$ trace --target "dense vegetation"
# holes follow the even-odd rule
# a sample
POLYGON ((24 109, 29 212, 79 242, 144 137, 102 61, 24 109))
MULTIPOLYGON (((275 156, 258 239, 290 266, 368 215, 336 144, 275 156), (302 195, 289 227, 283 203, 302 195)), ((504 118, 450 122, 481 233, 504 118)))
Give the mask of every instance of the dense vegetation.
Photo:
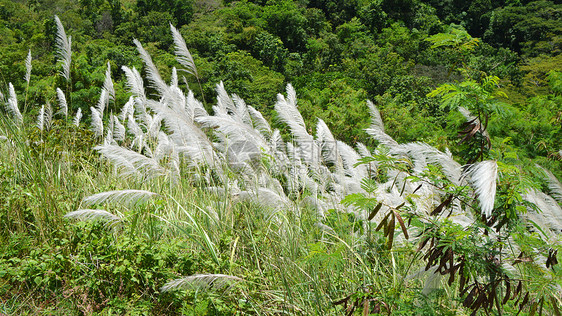
POLYGON ((0 153, 0 314, 44 313, 259 314, 515 314, 560 314, 562 275, 557 261, 562 225, 562 168, 562 5, 549 1, 340 1, 290 0, 250 1, 158 0, 0 1, 0 153))

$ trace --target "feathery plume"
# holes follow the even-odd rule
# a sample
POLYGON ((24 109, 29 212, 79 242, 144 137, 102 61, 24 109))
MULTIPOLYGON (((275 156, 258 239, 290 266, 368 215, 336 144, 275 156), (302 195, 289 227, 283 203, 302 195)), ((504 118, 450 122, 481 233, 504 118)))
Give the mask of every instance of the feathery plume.
POLYGON ((29 86, 32 67, 32 59, 31 50, 29 50, 28 53, 25 64, 26 65, 26 69, 25 80, 29 86))
POLYGON ((79 210, 67 213, 64 217, 69 218, 76 219, 84 221, 91 220, 105 220, 109 222, 118 222, 122 220, 122 218, 118 216, 108 212, 104 210, 96 209, 79 209, 79 210))
POLYGON ((303 118, 297 108, 297 104, 296 93, 292 85, 288 84, 286 89, 287 93, 287 99, 282 94, 278 94, 275 109, 284 123, 288 125, 295 139, 303 147, 307 149, 303 151, 304 156, 302 158, 308 163, 316 163, 315 158, 317 158, 319 153, 318 145, 310 134, 308 134, 303 118))
POLYGON ((218 110, 215 109, 216 115, 219 114, 227 114, 228 112, 232 113, 236 112, 236 107, 233 100, 230 97, 226 91, 224 87, 224 83, 221 81, 216 85, 217 99, 217 106, 218 110))
POLYGON ((63 26, 59 18, 55 14, 55 20, 57 27, 57 36, 56 40, 57 54, 59 56, 59 60, 62 64, 62 68, 61 75, 65 78, 67 82, 70 81, 70 76, 71 54, 72 54, 71 49, 71 36, 67 37, 63 26))
POLYGON ((125 66, 122 66, 122 70, 124 71, 127 78, 127 86, 129 87, 129 91, 135 96, 141 98, 142 100, 146 100, 146 97, 144 89, 144 85, 143 80, 138 71, 135 67, 131 69, 125 66))
POLYGON ((104 128, 103 127, 103 122, 101 114, 96 108, 92 107, 90 107, 90 109, 92 113, 92 124, 91 129, 94 133, 96 137, 102 137, 103 135, 104 128))
POLYGON ((17 124, 22 124, 23 122, 23 117, 19 109, 17 99, 17 95, 13 86, 11 82, 10 81, 9 86, 8 106, 7 108, 14 120, 17 124))
POLYGON ((134 114, 134 105, 135 101, 133 96, 130 96, 128 101, 126 103, 122 108, 121 112, 119 116, 120 120, 124 122, 129 116, 130 115, 134 114))
POLYGON ((99 100, 98 101, 97 106, 96 106, 98 111, 100 115, 101 116, 103 117, 104 110, 108 100, 108 94, 107 90, 104 89, 106 88, 102 88, 99 100))
POLYGON ((80 123, 80 121, 82 117, 82 112, 81 108, 79 108, 74 118, 73 123, 74 125, 78 127, 80 123))
POLYGON ((170 86, 177 87, 178 87, 178 78, 177 71, 176 67, 173 67, 170 81, 170 86))
POLYGON ((562 203, 562 185, 560 182, 553 173, 546 169, 541 166, 537 165, 538 167, 542 169, 547 177, 547 181, 549 189, 553 198, 559 203, 562 203))
POLYGON ((550 196, 542 192, 534 190, 531 190, 522 196, 524 199, 534 204, 540 212, 533 209, 529 209, 526 216, 542 227, 547 227, 558 233, 562 233, 562 209, 558 203, 550 196))
POLYGON ((318 142, 321 147, 322 157, 328 162, 334 164, 338 167, 343 167, 342 163, 338 154, 338 148, 337 143, 330 130, 326 124, 322 119, 318 118, 316 130, 316 135, 318 142))
POLYGON ((249 114, 250 115, 253 122, 254 127, 265 137, 267 137, 272 134, 272 130, 270 125, 260 112, 253 107, 252 106, 248 106, 248 110, 249 114))
POLYGON ((183 38, 178 30, 170 23, 170 27, 172 32, 175 48, 176 60, 187 69, 184 70, 193 75, 198 79, 199 77, 194 61, 191 55, 183 38))
POLYGON ((43 132, 44 126, 45 108, 45 107, 43 104, 39 112, 37 119, 37 126, 41 132, 42 130, 43 132))
POLYGON ((56 90, 59 101, 60 109, 56 114, 63 114, 66 118, 68 115, 68 108, 66 98, 64 92, 59 88, 56 89, 56 90))
POLYGON ((371 117, 371 124, 372 128, 377 127, 383 132, 384 132, 384 124, 383 122, 379 111, 372 101, 368 100, 367 101, 367 105, 369 109, 371 117))
POLYGON ((368 100, 367 104, 369 108, 371 116, 371 126, 365 130, 367 133, 380 143, 390 148, 397 146, 399 144, 391 137, 385 133, 384 129, 384 125, 380 115, 380 112, 372 102, 368 100))
POLYGON ((492 160, 487 160, 467 167, 463 174, 463 178, 468 176, 468 180, 474 189, 477 196, 480 202, 480 206, 483 214, 488 218, 490 217, 493 209, 496 192, 497 168, 497 162, 492 160))
POLYGON ((138 40, 134 39, 134 43, 136 46, 141 58, 145 64, 147 76, 152 85, 160 94, 160 96, 164 96, 168 89, 168 87, 161 77, 158 70, 154 64, 151 57, 146 51, 138 40))
POLYGON ((134 174, 148 178, 152 178, 166 174, 166 170, 161 166, 160 166, 156 160, 117 145, 106 144, 104 145, 96 146, 94 149, 98 151, 103 156, 114 164, 116 168, 121 169, 121 174, 125 176, 134 174))
POLYGON ((113 117, 114 127, 113 138, 118 141, 123 141, 125 138, 125 134, 126 130, 123 124, 120 122, 118 117, 114 115, 113 117))
POLYGON ((51 106, 49 102, 47 102, 45 107, 45 111, 44 115, 45 115, 44 121, 44 125, 47 130, 49 130, 51 127, 53 115, 53 111, 51 106))
POLYGON ((144 136, 144 133, 141 128, 136 121, 133 115, 131 114, 129 114, 129 118, 127 124, 127 126, 130 132, 136 137, 140 137, 144 136))
POLYGON ((103 143, 106 144, 115 144, 115 141, 113 137, 113 133, 114 123, 113 116, 110 116, 107 129, 106 130, 106 136, 103 143))
POLYGON ((105 75, 105 81, 104 79, 103 89, 107 90, 109 100, 115 100, 115 91, 112 79, 111 78, 111 65, 108 61, 107 66, 108 66, 105 75))
POLYGON ((166 283, 161 289, 162 293, 163 292, 182 289, 190 289, 200 291, 215 289, 218 290, 224 287, 232 282, 240 282, 245 280, 238 277, 228 275, 220 274, 197 274, 195 275, 173 280, 166 283))
POLYGON ((137 204, 142 204, 146 202, 150 199, 159 196, 158 194, 149 191, 143 190, 116 190, 114 191, 109 191, 96 194, 86 197, 82 201, 82 205, 87 206, 105 204, 111 203, 115 204, 119 204, 124 206, 131 207, 137 204))

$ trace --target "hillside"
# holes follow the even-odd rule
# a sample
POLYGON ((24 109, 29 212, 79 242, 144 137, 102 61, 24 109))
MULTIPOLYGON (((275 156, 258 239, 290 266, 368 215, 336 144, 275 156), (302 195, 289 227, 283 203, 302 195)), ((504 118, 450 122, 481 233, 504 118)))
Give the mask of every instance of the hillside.
POLYGON ((562 5, 548 1, 489 2, 395 1, 194 1, 160 0, 0 1, 0 152, 0 315, 41 314, 358 314, 456 315, 461 314, 561 314, 562 278, 557 258, 561 247, 562 204, 562 62, 561 57, 562 5))

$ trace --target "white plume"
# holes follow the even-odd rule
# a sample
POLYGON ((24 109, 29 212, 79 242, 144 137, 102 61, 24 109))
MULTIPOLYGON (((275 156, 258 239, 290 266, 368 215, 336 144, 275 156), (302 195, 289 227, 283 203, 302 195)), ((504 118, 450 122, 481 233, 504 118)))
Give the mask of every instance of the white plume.
POLYGON ((543 167, 539 166, 544 172, 547 177, 548 186, 552 196, 558 203, 562 203, 562 185, 555 175, 551 172, 543 167))
POLYGON ((138 40, 134 39, 134 42, 141 57, 145 63, 147 76, 152 85, 160 94, 160 96, 164 96, 167 92, 168 88, 167 84, 163 81, 159 73, 150 56, 142 46, 142 45, 138 40))
POLYGON ((72 56, 71 47, 71 36, 67 37, 63 26, 59 18, 55 14, 55 20, 57 27, 57 36, 56 41, 57 53, 59 60, 62 64, 62 68, 61 75, 65 78, 67 82, 70 81, 70 76, 71 54, 72 56))
POLYGON ((44 123, 45 111, 45 107, 43 104, 40 110, 37 119, 37 126, 42 132, 44 129, 44 123))
POLYGON ((90 107, 90 109, 92 113, 92 122, 91 129, 93 133, 94 133, 96 137, 100 137, 103 136, 104 129, 103 122, 101 114, 96 108, 92 107, 90 107))
POLYGON ((113 134, 113 138, 118 141, 123 141, 125 138, 125 134, 126 130, 123 124, 120 122, 118 117, 114 115, 113 117, 114 127, 113 134))
POLYGON ((369 108, 371 116, 371 126, 365 130, 367 133, 380 143, 390 148, 398 145, 398 143, 387 134, 385 133, 384 129, 384 125, 380 115, 380 113, 376 107, 371 101, 366 101, 369 108))
POLYGON ((102 88, 101 92, 100 97, 97 104, 97 109, 101 116, 103 117, 103 116, 108 99, 108 94, 107 90, 104 89, 106 88, 102 88))
POLYGON ((14 120, 17 124, 22 124, 23 122, 23 117, 19 109, 17 99, 17 95, 13 86, 11 82, 10 81, 9 86, 8 106, 7 108, 14 120))
POLYGON ((105 78, 103 86, 103 89, 107 90, 109 100, 115 100, 115 91, 112 79, 111 78, 111 65, 108 61, 107 65, 107 69, 105 74, 105 78))
POLYGON ((82 117, 82 111, 80 107, 77 112, 73 121, 73 124, 78 127, 80 123, 80 121, 82 117))
POLYGON ((175 52, 177 61, 186 68, 184 70, 198 78, 199 76, 193 59, 191 55, 183 38, 177 29, 170 23, 170 26, 172 33, 175 46, 175 52))
POLYGON ((166 283, 161 289, 162 292, 184 289, 190 289, 198 291, 214 290, 218 290, 233 282, 240 282, 245 280, 238 277, 228 275, 220 274, 197 274, 192 276, 191 276, 173 280, 166 283))
POLYGON ((125 66, 122 66, 122 70, 124 71, 127 78, 127 86, 129 87, 129 91, 135 96, 141 98, 141 100, 146 100, 146 97, 144 89, 144 85, 143 80, 136 68, 134 67, 131 69, 125 66))
POLYGON ((118 204, 129 207, 131 207, 137 204, 141 204, 146 202, 150 199, 159 196, 158 194, 149 191, 143 190, 118 190, 114 191, 109 191, 100 193, 86 197, 82 201, 82 205, 87 206, 103 204, 111 203, 118 204))
POLYGON ((115 222, 122 221, 122 218, 118 216, 108 212, 104 210, 96 209, 79 209, 79 210, 68 213, 64 215, 65 218, 69 218, 76 219, 84 221, 91 220, 105 220, 109 222, 115 222))
POLYGON ((64 92, 59 88, 56 89, 56 90, 59 101, 60 109, 56 114, 63 114, 66 118, 68 115, 68 108, 66 98, 64 92))
POLYGON ((96 146, 94 149, 100 152, 100 154, 112 162, 117 168, 121 170, 121 174, 125 176, 132 175, 139 175, 148 178, 152 178, 164 175, 166 174, 166 170, 161 166, 160 166, 156 160, 117 145, 105 144, 107 145, 96 146))
POLYGON ((497 162, 492 160, 488 160, 468 166, 464 172, 462 177, 468 177, 468 180, 474 189, 477 196, 480 202, 480 206, 483 214, 488 218, 490 217, 493 209, 496 191, 497 169, 497 162))
POLYGON ((28 85, 29 85, 32 68, 32 59, 31 50, 29 50, 28 53, 25 64, 26 66, 26 73, 24 78, 28 85))

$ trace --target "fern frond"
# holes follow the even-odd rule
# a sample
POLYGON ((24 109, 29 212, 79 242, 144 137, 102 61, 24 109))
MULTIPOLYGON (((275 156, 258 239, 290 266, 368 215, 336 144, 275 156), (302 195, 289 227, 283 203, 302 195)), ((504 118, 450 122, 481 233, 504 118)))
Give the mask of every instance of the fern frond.
POLYGON ((71 36, 67 37, 63 26, 59 18, 55 14, 55 20, 57 27, 57 36, 56 40, 57 54, 59 57, 59 61, 62 65, 62 69, 61 74, 66 80, 68 83, 70 80, 70 75, 71 57, 72 53, 71 48, 71 36))
POLYGON ((161 289, 162 292, 184 289, 190 289, 198 291, 213 290, 219 290, 232 283, 233 282, 240 282, 245 281, 238 277, 228 275, 220 274, 197 274, 195 275, 186 277, 179 279, 173 280, 166 283, 161 289))
POLYGON ((155 193, 149 191, 143 190, 116 190, 114 191, 109 191, 96 194, 86 197, 82 201, 82 205, 89 206, 93 205, 108 204, 117 204, 122 205, 127 207, 131 207, 137 204, 143 204, 154 197, 158 197, 159 195, 155 193))

